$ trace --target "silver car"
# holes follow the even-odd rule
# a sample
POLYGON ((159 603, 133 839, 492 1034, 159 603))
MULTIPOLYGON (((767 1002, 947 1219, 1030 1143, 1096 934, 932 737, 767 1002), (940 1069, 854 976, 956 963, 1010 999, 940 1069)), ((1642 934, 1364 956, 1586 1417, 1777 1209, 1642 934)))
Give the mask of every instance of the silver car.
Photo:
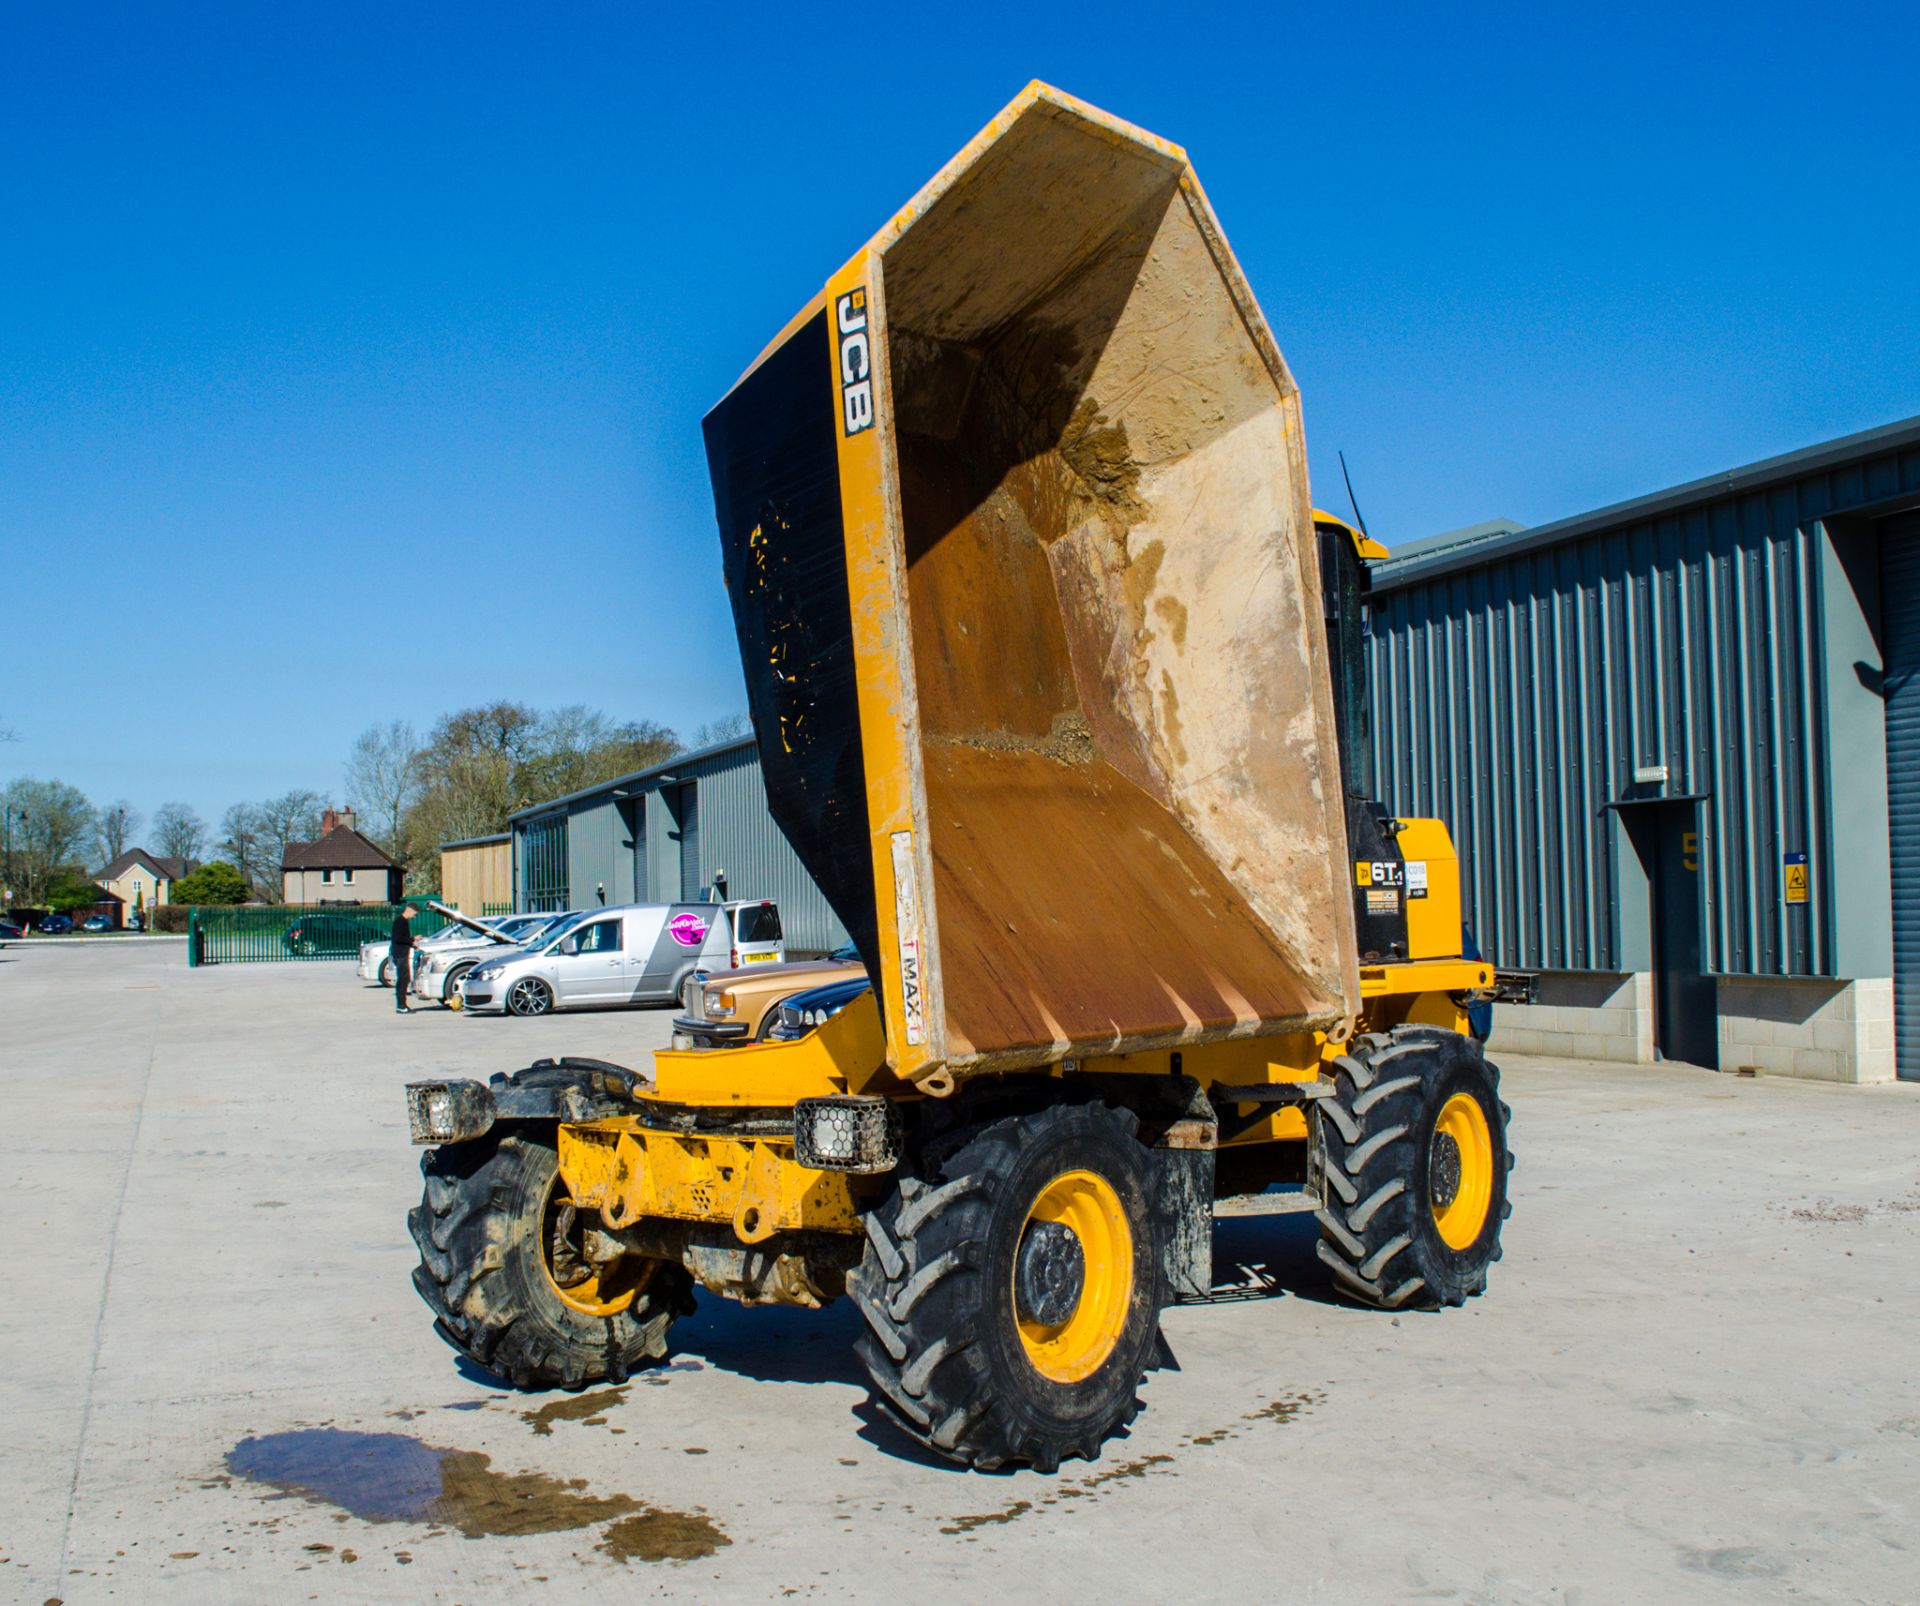
POLYGON ((785 954, 776 905, 754 900, 730 903, 639 904, 591 911, 527 949, 481 959, 467 974, 461 993, 467 1012, 541 1015, 560 1008, 676 1003, 694 972, 750 962, 779 962, 785 954))
MULTIPOLYGON (((361 943, 357 973, 364 982, 391 989, 394 980, 390 942, 386 939, 377 939, 361 943)), ((438 931, 416 940, 416 969, 420 963, 420 955, 451 943, 474 940, 478 934, 470 927, 452 923, 438 931)), ((491 927, 510 917, 483 917, 478 924, 491 927)))
POLYGON ((459 988, 475 965, 488 958, 536 944, 555 933, 559 926, 578 917, 572 912, 512 916, 489 922, 492 936, 466 930, 461 939, 437 945, 416 955, 410 990, 413 995, 455 1009, 463 1007, 459 988))

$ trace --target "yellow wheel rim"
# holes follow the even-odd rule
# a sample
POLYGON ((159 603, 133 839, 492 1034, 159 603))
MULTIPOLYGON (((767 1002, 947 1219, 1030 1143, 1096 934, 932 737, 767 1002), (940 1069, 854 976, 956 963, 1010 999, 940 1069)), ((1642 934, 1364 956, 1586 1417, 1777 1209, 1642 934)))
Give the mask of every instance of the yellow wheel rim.
POLYGON ((1031 1208, 1020 1237, 1036 1224, 1057 1223, 1072 1232, 1079 1244, 1084 1267, 1079 1301, 1062 1320, 1051 1324, 1019 1315, 1019 1288, 1014 1291, 1016 1319, 1024 1351, 1036 1370, 1055 1383, 1077 1383, 1094 1374, 1111 1355, 1125 1325, 1133 1291, 1134 1243, 1122 1202, 1109 1181, 1093 1172, 1076 1169, 1050 1181, 1031 1208))
POLYGON ((1478 1239, 1487 1219, 1493 1193, 1494 1153, 1490 1128, 1482 1105, 1468 1093, 1456 1093, 1443 1105, 1435 1125, 1429 1164, 1430 1203, 1436 1228, 1444 1244, 1457 1251, 1467 1249, 1478 1239))
POLYGON ((561 1209, 572 1202, 556 1174, 541 1215, 542 1223, 539 1257, 542 1271, 559 1301, 577 1311, 596 1318, 615 1315, 629 1307, 650 1279, 655 1263, 628 1255, 613 1263, 606 1272, 591 1269, 585 1279, 564 1286, 555 1276, 553 1261, 554 1231, 561 1209))

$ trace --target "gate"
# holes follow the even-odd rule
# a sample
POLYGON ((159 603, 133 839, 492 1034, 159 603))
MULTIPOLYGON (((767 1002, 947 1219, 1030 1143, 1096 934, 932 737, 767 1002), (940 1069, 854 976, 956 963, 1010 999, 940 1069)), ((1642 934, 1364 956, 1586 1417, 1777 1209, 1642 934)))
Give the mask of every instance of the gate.
MULTIPOLYGON (((188 917, 188 965, 354 959, 365 941, 387 941, 398 905, 337 905, 193 906, 188 917)), ((404 905, 416 909, 412 929, 417 938, 445 927, 447 918, 427 908, 423 898, 404 905)))

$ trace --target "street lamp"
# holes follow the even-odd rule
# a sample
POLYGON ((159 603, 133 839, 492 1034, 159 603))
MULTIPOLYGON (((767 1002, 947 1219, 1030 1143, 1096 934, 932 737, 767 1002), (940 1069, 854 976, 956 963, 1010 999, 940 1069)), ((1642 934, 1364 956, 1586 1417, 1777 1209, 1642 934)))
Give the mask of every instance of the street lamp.
POLYGON ((12 901, 12 882, 14 877, 13 854, 11 842, 11 825, 16 817, 25 825, 29 812, 24 808, 8 804, 4 810, 4 849, 6 886, 5 890, 7 903, 12 901))

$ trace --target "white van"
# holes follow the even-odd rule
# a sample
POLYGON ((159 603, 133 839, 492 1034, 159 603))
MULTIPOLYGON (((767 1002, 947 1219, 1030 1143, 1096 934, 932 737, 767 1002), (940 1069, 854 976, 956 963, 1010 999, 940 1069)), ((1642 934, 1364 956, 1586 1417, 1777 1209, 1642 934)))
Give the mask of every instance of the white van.
POLYGON ((459 994, 467 1012, 541 1015, 559 1008, 679 1003, 684 984, 695 972, 784 960, 784 943, 777 905, 760 899, 725 903, 633 904, 587 913, 558 935, 540 944, 483 961, 467 973, 459 994))

